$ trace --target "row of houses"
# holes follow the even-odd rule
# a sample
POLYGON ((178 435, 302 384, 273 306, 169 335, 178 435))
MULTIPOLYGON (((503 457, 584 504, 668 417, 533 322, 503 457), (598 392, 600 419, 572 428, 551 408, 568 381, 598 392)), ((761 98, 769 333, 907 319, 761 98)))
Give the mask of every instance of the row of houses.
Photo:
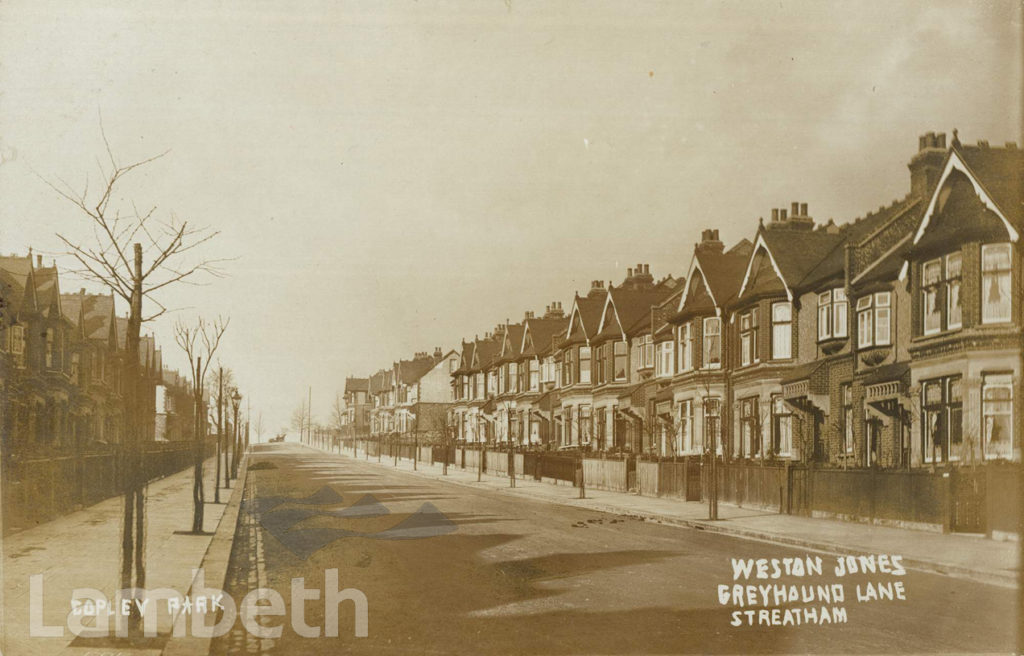
POLYGON ((453 350, 445 354, 439 346, 433 353, 418 352, 410 360, 400 360, 366 378, 350 377, 346 379, 344 395, 345 412, 342 418, 341 434, 346 437, 360 436, 401 435, 409 438, 420 437, 426 440, 439 440, 446 436, 450 403, 450 375, 456 366, 457 354, 453 350))
MULTIPOLYGON (((42 458, 57 455, 109 450, 124 440, 124 365, 127 318, 117 316, 113 295, 62 292, 57 265, 45 266, 41 256, 0 255, 0 421, 5 459, 42 458)), ((174 371, 163 367, 162 354, 152 334, 141 336, 139 360, 141 378, 138 393, 145 426, 144 441, 157 442, 191 439, 193 431, 193 412, 188 381, 174 371)))
MULTIPOLYGON (((520 322, 502 322, 482 337, 462 341, 460 352, 451 356, 448 418, 451 434, 460 441, 663 456, 700 455, 713 450, 730 459, 815 462, 841 467, 902 468, 1020 458, 1022 345, 1022 254, 1024 153, 1015 145, 961 144, 955 131, 948 145, 945 134, 923 134, 909 164, 909 190, 905 196, 845 223, 815 221, 806 202, 773 209, 748 238, 726 247, 715 228, 705 229, 688 260, 685 276, 654 278, 648 264, 638 264, 617 284, 597 281, 565 307, 556 300, 539 317, 528 311, 520 322)), ((397 365, 356 383, 367 388, 367 433, 408 433, 409 423, 401 419, 401 369, 397 365)))

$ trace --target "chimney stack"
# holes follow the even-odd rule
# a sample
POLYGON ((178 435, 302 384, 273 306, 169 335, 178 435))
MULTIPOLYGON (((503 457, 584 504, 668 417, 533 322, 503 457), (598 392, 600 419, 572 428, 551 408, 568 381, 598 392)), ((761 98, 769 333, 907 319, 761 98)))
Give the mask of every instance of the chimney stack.
POLYGON ((697 245, 697 251, 710 252, 722 253, 724 250, 724 244, 719 240, 719 229, 704 229, 701 234, 701 240, 697 245))
POLYGON ((908 165, 911 175, 911 194, 921 198, 926 198, 937 183, 946 152, 946 133, 939 133, 929 132, 919 137, 919 150, 910 161, 908 165))
POLYGON ((42 268, 43 266, 43 258, 41 254, 36 254, 37 260, 37 268, 42 268))

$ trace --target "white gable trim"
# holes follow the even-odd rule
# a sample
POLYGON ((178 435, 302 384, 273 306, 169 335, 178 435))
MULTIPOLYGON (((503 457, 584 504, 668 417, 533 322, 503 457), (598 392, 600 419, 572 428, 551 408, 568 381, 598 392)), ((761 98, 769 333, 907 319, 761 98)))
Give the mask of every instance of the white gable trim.
POLYGON ((681 312, 685 306, 691 286, 694 271, 699 271, 701 275, 702 284, 712 300, 712 302, 716 309, 716 313, 720 313, 720 309, 708 282, 705 274, 700 266, 696 253, 695 253, 691 261, 691 265, 688 271, 684 288, 677 311, 681 312))
POLYGON ((602 311, 601 319, 597 330, 595 334, 599 334, 605 329, 605 318, 607 315, 608 306, 611 305, 613 311, 617 322, 620 327, 620 333, 624 341, 626 338, 620 316, 618 315, 617 308, 612 297, 613 293, 610 290, 606 297, 605 305, 602 311))
MULTIPOLYGON (((851 284, 857 284, 864 276, 898 249, 904 246, 910 238, 910 234, 906 235, 884 253, 879 256, 854 278, 851 280, 851 284)), ((902 281, 902 271, 901 269, 900 278, 902 281)))
POLYGON ((949 158, 929 203, 920 225, 914 237, 913 243, 917 244, 923 236, 928 226, 936 207, 939 194, 949 176, 954 170, 958 170, 965 174, 985 206, 1001 219, 1009 234, 1011 241, 1017 242, 1019 238, 1018 233, 999 208, 992 200, 984 188, 972 173, 955 149, 951 149, 949 158))
POLYGON ((589 336, 587 335, 586 328, 578 309, 578 296, 574 298, 572 312, 570 313, 566 336, 567 340, 572 334, 573 322, 575 317, 579 317, 579 322, 586 342, 589 346, 589 336))
POLYGON ((524 326, 523 335, 521 339, 520 348, 520 355, 522 355, 525 350, 527 336, 529 332, 529 320, 524 321, 524 326))
POLYGON ((782 282, 784 286, 788 300, 792 303, 793 297, 792 292, 790 288, 767 245, 763 238, 763 234, 759 233, 750 257, 738 296, 742 296, 746 290, 752 270, 753 263, 755 260, 759 249, 763 248, 776 274, 782 282))

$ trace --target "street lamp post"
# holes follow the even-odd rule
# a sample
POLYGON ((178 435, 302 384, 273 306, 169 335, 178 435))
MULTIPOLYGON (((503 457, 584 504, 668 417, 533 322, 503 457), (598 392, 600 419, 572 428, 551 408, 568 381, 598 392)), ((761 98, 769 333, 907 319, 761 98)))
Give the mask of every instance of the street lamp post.
POLYGON ((237 479, 238 473, 240 438, 240 432, 238 422, 238 418, 240 402, 242 397, 236 388, 231 398, 234 419, 233 426, 235 435, 234 439, 232 463, 232 474, 233 478, 237 479))

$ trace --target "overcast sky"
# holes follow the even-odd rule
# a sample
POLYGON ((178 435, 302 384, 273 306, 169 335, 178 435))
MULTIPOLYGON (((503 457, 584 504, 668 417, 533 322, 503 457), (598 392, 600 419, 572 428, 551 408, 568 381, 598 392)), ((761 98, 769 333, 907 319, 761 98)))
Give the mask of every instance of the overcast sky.
MULTIPOLYGON (((961 140, 1020 141, 1021 20, 1018 2, 526 2, 521 0, 457 2, 182 2, 146 9, 139 3, 6 0, 0 8, 0 252, 59 251, 55 230, 87 238, 87 224, 36 177, 97 180, 101 119, 115 153, 126 162, 172 150, 129 181, 123 197, 222 231, 205 254, 238 257, 225 268, 230 276, 201 287, 178 287, 160 298, 186 319, 196 315, 232 317, 221 355, 272 432, 284 427, 312 384, 314 415, 323 421, 347 374, 365 375, 417 351, 449 347, 558 299, 568 305, 594 279, 621 281, 627 267, 648 262, 655 277, 683 274, 702 227, 718 226, 727 245, 754 234, 758 217, 793 201, 807 202, 816 220, 848 221, 908 193, 907 165, 922 132, 959 130, 961 140)), ((151 325, 171 365, 185 370, 166 316, 151 325)), ((65 276, 64 292, 83 285, 65 276)))

